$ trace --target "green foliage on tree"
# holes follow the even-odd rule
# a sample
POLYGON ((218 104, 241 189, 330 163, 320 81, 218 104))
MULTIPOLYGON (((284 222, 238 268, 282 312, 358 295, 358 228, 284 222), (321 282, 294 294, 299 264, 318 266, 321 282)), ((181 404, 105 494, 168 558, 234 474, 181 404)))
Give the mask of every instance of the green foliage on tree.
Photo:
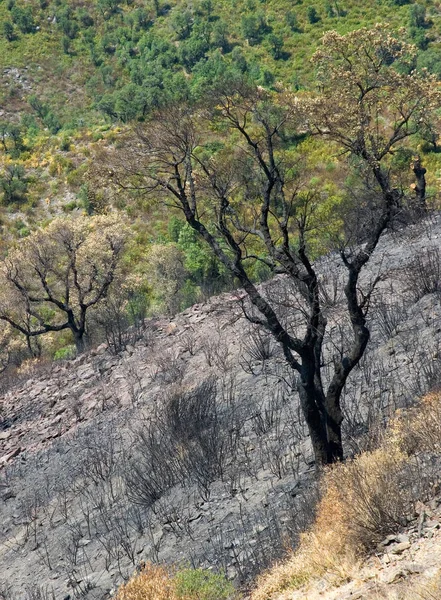
POLYGON ((49 105, 43 102, 33 93, 28 100, 29 104, 36 113, 44 125, 46 127, 47 127, 52 134, 55 134, 61 129, 62 125, 59 119, 50 108, 49 105))
POLYGON ((11 9, 11 15, 13 23, 17 25, 17 26, 23 34, 32 33, 35 31, 35 25, 34 18, 32 13, 32 9, 30 6, 26 6, 22 7, 15 4, 11 9))
POLYGON ((424 28, 426 25, 426 7, 420 4, 416 3, 411 5, 409 10, 410 24, 411 27, 420 28, 424 28))
POLYGON ((14 158, 18 158, 21 152, 24 148, 23 135, 22 128, 18 124, 5 121, 0 121, 0 144, 4 152, 14 158))
POLYGON ((25 170, 23 166, 18 164, 12 164, 6 166, 2 174, 0 172, 0 188, 3 192, 3 202, 7 205, 14 203, 23 203, 26 199, 28 188, 28 179, 26 176, 25 170))
POLYGON ((269 29, 263 12, 257 11, 256 13, 247 15, 242 17, 241 26, 243 35, 248 41, 250 45, 256 45, 261 42, 265 34, 269 32, 269 29))
POLYGON ((74 12, 70 6, 63 6, 57 13, 56 17, 58 26, 62 33, 70 39, 74 39, 78 34, 81 28, 75 18, 74 12))
POLYGON ((282 58, 283 54, 283 47, 284 45, 283 38, 280 36, 272 33, 267 36, 267 40, 269 44, 271 54, 275 60, 282 58))
POLYGON ((172 14, 170 25, 175 33, 178 40, 185 40, 190 36, 193 25, 193 16, 192 12, 188 9, 175 8, 172 14))
POLYGON ((9 41, 13 41, 16 38, 13 23, 9 21, 4 21, 2 27, 4 37, 9 41))
POLYGON ((307 13, 307 18, 309 23, 312 24, 318 23, 320 21, 320 17, 315 7, 311 6, 308 6, 307 13))
POLYGON ((292 32, 300 32, 301 30, 299 23, 298 18, 295 12, 294 12, 290 10, 285 14, 285 19, 292 32))

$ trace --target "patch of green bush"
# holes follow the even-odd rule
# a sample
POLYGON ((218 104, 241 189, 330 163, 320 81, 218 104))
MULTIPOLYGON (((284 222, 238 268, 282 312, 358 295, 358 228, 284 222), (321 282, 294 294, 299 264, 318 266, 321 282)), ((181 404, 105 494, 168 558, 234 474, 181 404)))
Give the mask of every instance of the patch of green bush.
POLYGON ((222 575, 201 569, 186 569, 177 573, 175 578, 176 584, 176 590, 178 598, 194 598, 198 600, 233 600, 235 597, 235 590, 232 584, 222 575))
POLYGON ((63 347, 58 350, 54 353, 54 360, 73 360, 76 356, 76 350, 74 345, 69 345, 64 347, 63 347))

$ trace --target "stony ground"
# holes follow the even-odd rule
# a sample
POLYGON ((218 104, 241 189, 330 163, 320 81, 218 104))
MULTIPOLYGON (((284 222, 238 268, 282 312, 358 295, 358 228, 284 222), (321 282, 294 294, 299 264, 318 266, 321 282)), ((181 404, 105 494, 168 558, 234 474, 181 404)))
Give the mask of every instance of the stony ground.
MULTIPOLYGON (((192 307, 174 318, 150 319, 141 337, 116 356, 104 345, 71 361, 36 367, 30 375, 3 382, 0 415, 0 598, 51 598, 83 597, 105 598, 146 559, 215 567, 239 583, 245 583, 295 542, 299 532, 313 516, 314 488, 313 463, 290 374, 275 344, 260 337, 244 318, 241 292, 211 299, 208 303, 192 307), (216 418, 207 424, 211 445, 185 438, 195 455, 185 453, 185 470, 180 453, 168 454, 167 440, 148 437, 161 430, 170 400, 206 384, 211 381, 216 418), (164 455, 164 464, 152 465, 151 452, 158 447, 164 455), (158 498, 148 499, 152 476, 158 476, 158 498)), ((424 285, 416 267, 409 276, 409 266, 417 255, 439 263, 441 217, 384 238, 363 279, 364 287, 381 273, 372 311, 373 337, 367 355, 349 383, 345 398, 345 437, 348 453, 369 444, 369 426, 427 390, 440 376, 441 310, 438 292, 416 296, 413 284, 424 285)), ((345 337, 346 325, 339 295, 333 292, 344 269, 332 255, 319 264, 329 303, 330 326, 325 355, 331 359, 335 341, 345 337)), ((403 577, 392 573, 414 563, 431 566, 402 545, 402 552, 392 552, 388 565, 378 559, 365 568, 375 568, 392 580, 403 577)), ((267 294, 278 299, 283 310, 296 299, 296 294, 281 277, 263 286, 267 294)), ((393 585, 377 576, 361 579, 361 585, 393 585)), ((424 523, 424 530, 438 536, 430 517, 424 523)), ((302 327, 289 313, 292 328, 302 327)))

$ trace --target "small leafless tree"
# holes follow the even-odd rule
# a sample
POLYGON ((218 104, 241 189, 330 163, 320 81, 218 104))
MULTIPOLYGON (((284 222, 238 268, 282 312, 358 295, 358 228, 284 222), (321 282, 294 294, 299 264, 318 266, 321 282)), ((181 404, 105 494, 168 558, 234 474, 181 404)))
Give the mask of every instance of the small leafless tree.
POLYGON ((405 324, 408 317, 408 310, 406 304, 403 300, 393 300, 393 292, 392 289, 389 298, 381 297, 375 299, 372 310, 371 317, 372 326, 377 328, 380 339, 385 343, 394 336, 399 331, 405 328, 405 324))
POLYGON ((129 345, 133 345, 145 336, 146 328, 145 320, 147 315, 147 302, 145 297, 131 290, 124 291, 118 290, 114 290, 95 312, 92 317, 92 327, 102 331, 106 340, 109 349, 112 354, 118 354, 124 350, 129 345))
POLYGON ((186 368, 186 363, 181 358, 178 353, 171 351, 158 355, 155 360, 155 364, 156 368, 153 375, 154 379, 158 379, 168 384, 172 384, 182 380, 184 376, 186 368))
POLYGON ((243 342, 244 350, 251 360, 263 363, 268 360, 273 356, 274 352, 273 339, 269 333, 261 329, 255 327, 250 330, 248 338, 243 342))
POLYGON ((186 331, 180 338, 180 345, 183 352, 189 352, 190 356, 194 356, 198 349, 198 341, 195 332, 193 328, 186 331))

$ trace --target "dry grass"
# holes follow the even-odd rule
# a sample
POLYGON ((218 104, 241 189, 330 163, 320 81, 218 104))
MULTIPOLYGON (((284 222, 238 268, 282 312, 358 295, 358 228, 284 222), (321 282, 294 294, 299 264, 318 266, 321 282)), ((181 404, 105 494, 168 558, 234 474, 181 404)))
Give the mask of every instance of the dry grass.
MULTIPOLYGON (((439 456, 441 452, 441 393, 431 393, 413 409, 398 413, 388 428, 378 449, 360 455, 354 459, 328 469, 322 479, 322 498, 319 504, 316 521, 310 531, 303 535, 299 547, 284 563, 277 565, 260 577, 250 600, 268 600, 279 598, 284 591, 299 589, 323 577, 335 584, 344 582, 356 572, 361 559, 388 534, 399 529, 405 522, 405 517, 413 512, 414 503, 422 495, 428 496, 434 481, 417 467, 420 456, 439 456)), ((418 598, 425 600, 441 597, 441 578, 439 577, 424 588, 403 599, 418 598)))
POLYGON ((120 587, 115 597, 116 600, 178 600, 175 590, 175 584, 168 570, 161 566, 147 565, 144 569, 127 583, 120 587))
POLYGON ((441 454, 441 391, 436 391, 428 394, 419 402, 417 406, 406 411, 400 412, 391 426, 391 429, 399 447, 408 454, 413 454, 423 451, 436 454, 441 454))
POLYGON ((419 583, 410 587, 404 593, 398 600, 439 600, 441 597, 441 570, 439 570, 430 580, 423 583, 419 583))
POLYGON ((401 489, 403 466, 406 461, 406 456, 398 450, 388 446, 387 450, 383 447, 375 451, 361 455, 355 459, 329 469, 324 477, 322 499, 319 504, 316 520, 311 530, 303 535, 299 548, 288 561, 275 567, 258 581, 258 585, 252 596, 252 600, 267 600, 288 589, 296 589, 319 577, 325 577, 332 584, 338 584, 349 579, 358 568, 362 556, 370 548, 392 530, 397 529, 403 516, 409 508, 410 500, 406 492, 401 489))

